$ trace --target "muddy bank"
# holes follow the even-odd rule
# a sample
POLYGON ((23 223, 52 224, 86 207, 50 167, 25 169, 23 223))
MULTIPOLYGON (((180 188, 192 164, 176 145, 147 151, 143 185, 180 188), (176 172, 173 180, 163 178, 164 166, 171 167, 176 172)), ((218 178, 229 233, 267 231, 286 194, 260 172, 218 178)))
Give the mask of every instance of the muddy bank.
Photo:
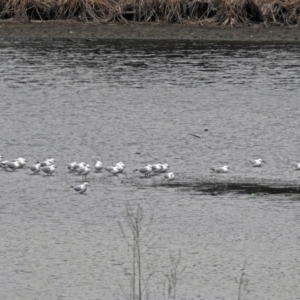
POLYGON ((67 39, 71 41, 78 39, 96 40, 103 39, 137 39, 178 40, 213 41, 227 41, 246 42, 250 41, 261 42, 300 42, 300 27, 279 27, 275 26, 269 27, 265 27, 262 25, 254 25, 234 28, 215 26, 183 25, 173 24, 169 25, 158 23, 145 24, 137 23, 129 23, 125 24, 115 23, 101 24, 85 23, 73 21, 34 21, 25 23, 10 21, 0 21, 0 38, 9 39, 67 39))

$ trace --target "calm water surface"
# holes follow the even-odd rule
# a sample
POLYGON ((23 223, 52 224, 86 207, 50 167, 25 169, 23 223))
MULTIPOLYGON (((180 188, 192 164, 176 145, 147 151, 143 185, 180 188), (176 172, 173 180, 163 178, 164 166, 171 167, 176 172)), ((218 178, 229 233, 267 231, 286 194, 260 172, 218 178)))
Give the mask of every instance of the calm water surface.
POLYGON ((11 172, 0 171, 1 182, 0 205, 0 298, 13 300, 53 299, 125 299, 119 286, 128 287, 126 274, 130 273, 126 246, 117 223, 123 219, 126 202, 141 204, 147 217, 155 215, 151 231, 157 241, 148 253, 147 259, 159 256, 155 274, 150 285, 151 299, 163 299, 162 281, 169 268, 168 252, 182 250, 181 267, 187 267, 177 288, 177 299, 237 299, 238 285, 235 280, 240 277, 242 266, 246 262, 245 272, 249 282, 247 299, 300 300, 300 195, 254 195, 227 193, 215 197, 190 190, 160 186, 162 179, 159 175, 145 180, 132 170, 149 163, 166 162, 178 176, 194 178, 205 177, 215 180, 220 176, 228 179, 245 178, 298 182, 300 174, 293 170, 292 164, 299 161, 299 116, 300 52, 296 45, 228 44, 183 42, 79 41, 1 41, 0 45, 1 98, 0 105, 1 154, 7 159, 26 157, 29 164, 49 156, 55 157, 58 165, 57 173, 51 177, 30 175, 28 169, 11 172), (86 195, 78 195, 69 187, 81 181, 79 177, 66 172, 65 164, 72 161, 85 161, 93 165, 97 158, 107 165, 123 160, 127 166, 127 176, 112 177, 106 172, 89 174, 91 188, 86 195), (211 175, 210 168, 228 163, 232 170, 226 175, 211 175), (249 159, 263 157, 267 162, 263 168, 254 169, 249 166, 249 159), (203 136, 199 140, 187 133, 203 136))

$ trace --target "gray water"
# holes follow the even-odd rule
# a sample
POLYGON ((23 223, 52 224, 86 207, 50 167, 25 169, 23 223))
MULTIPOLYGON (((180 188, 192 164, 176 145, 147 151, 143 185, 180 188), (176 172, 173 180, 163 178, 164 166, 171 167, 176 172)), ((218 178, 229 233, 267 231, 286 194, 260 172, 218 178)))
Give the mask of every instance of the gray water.
POLYGON ((154 220, 149 232, 154 236, 155 243, 144 258, 149 263, 155 259, 155 272, 149 287, 152 299, 163 299, 162 282, 170 267, 168 253, 182 251, 181 268, 186 267, 177 288, 177 299, 237 299, 238 289, 236 279, 240 278, 244 263, 249 292, 246 299, 300 300, 300 267, 299 263, 300 237, 300 196, 280 194, 272 195, 225 193, 214 196, 186 188, 176 188, 176 182, 181 178, 206 178, 213 181, 252 178, 263 182, 270 180, 298 183, 299 175, 292 164, 299 161, 299 115, 300 52, 297 45, 238 44, 189 42, 121 41, 1 41, 0 47, 0 107, 1 153, 7 160, 25 156, 29 164, 52 155, 56 160, 58 168, 54 176, 31 175, 27 169, 10 172, 0 171, 1 182, 0 205, 0 298, 13 300, 52 299, 125 299, 120 287, 128 288, 127 274, 131 273, 126 243, 121 234, 118 221, 126 227, 124 219, 125 206, 128 201, 133 205, 141 204, 147 220, 153 214, 154 220), (111 176, 106 172, 89 174, 90 188, 85 195, 76 194, 70 186, 80 182, 81 178, 67 172, 65 165, 72 161, 85 161, 92 165, 99 159, 107 166, 118 161, 126 162, 126 175, 111 176), (168 163, 177 178, 171 185, 160 186, 163 180, 160 175, 144 179, 133 170, 147 163, 168 163), (231 168, 228 174, 212 174, 210 168, 229 164, 231 168), (261 168, 251 168, 249 161, 260 157, 268 162, 261 168), (200 135, 201 139, 188 134, 200 135))

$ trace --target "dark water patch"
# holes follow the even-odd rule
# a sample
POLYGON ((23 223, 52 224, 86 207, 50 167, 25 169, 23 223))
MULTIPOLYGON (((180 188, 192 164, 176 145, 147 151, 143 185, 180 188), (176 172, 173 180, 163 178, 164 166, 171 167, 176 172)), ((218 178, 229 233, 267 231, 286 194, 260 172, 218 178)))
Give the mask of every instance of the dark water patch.
POLYGON ((269 184, 265 183, 264 184, 245 182, 220 182, 212 181, 214 182, 206 181, 196 182, 184 182, 160 183, 159 186, 167 187, 172 188, 179 188, 186 191, 191 190, 198 192, 202 192, 206 194, 236 193, 245 194, 255 194, 259 193, 260 195, 269 194, 300 194, 300 185, 296 185, 286 184, 282 185, 279 183, 277 184, 273 182, 269 184))
POLYGON ((207 183, 201 183, 197 186, 193 186, 193 190, 202 191, 206 193, 212 193, 210 194, 218 193, 216 194, 223 193, 232 192, 236 193, 255 194, 259 193, 261 196, 265 194, 289 194, 291 193, 296 194, 300 194, 300 190, 299 186, 270 186, 258 184, 240 183, 218 183, 220 184, 215 183, 211 184, 207 183))

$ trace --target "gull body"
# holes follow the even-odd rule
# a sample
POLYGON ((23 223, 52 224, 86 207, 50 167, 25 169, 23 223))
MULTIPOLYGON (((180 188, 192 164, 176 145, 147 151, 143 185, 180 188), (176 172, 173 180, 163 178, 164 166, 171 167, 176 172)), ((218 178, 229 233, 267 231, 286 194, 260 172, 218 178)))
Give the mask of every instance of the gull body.
POLYGON ((101 161, 97 161, 94 167, 95 168, 95 172, 99 172, 103 169, 103 165, 101 161))
POLYGON ((250 161, 253 167, 261 167, 262 165, 263 159, 259 158, 260 159, 256 159, 252 161, 250 161))
POLYGON ((224 167, 212 168, 210 169, 216 173, 228 173, 229 169, 229 166, 227 165, 222 166, 224 167))
POLYGON ((123 172, 125 168, 125 164, 123 162, 119 162, 115 164, 115 168, 116 166, 119 170, 119 173, 122 173, 123 172))
POLYGON ((160 173, 162 169, 162 165, 160 164, 153 164, 152 167, 153 174, 154 172, 155 174, 160 173))
POLYGON ((40 165, 38 162, 37 164, 30 166, 28 166, 29 169, 35 173, 33 174, 35 174, 39 173, 41 169, 40 170, 40 165))
POLYGON ((72 162, 66 165, 69 171, 71 172, 75 171, 75 166, 78 164, 76 162, 72 162))
POLYGON ((145 177, 149 177, 149 175, 152 171, 152 165, 148 164, 150 165, 147 165, 139 169, 134 170, 139 172, 140 172, 140 173, 145 175, 145 177))
POLYGON ((85 182, 83 184, 75 186, 71 186, 75 191, 81 194, 85 192, 86 192, 87 188, 88 185, 89 187, 89 183, 85 182))
POLYGON ((169 180, 167 181, 171 181, 175 179, 175 174, 173 172, 169 172, 169 173, 164 174, 164 179, 169 180))
POLYGON ((85 180, 86 182, 86 177, 90 172, 90 167, 91 166, 87 165, 83 168, 85 169, 81 172, 82 180, 83 182, 85 180), (84 176, 84 180, 83 178, 84 176))
POLYGON ((164 173, 168 171, 169 167, 169 165, 167 164, 162 164, 161 166, 160 173, 164 173))
POLYGON ((124 168, 125 168, 125 164, 123 162, 119 162, 114 165, 116 166, 120 166, 124 168))
POLYGON ((121 168, 114 166, 110 166, 106 168, 105 169, 113 175, 117 175, 119 173, 123 171, 119 169, 121 168))
POLYGON ((45 160, 39 164, 41 165, 39 166, 44 167, 54 165, 54 162, 51 160, 45 160))
POLYGON ((53 158, 46 158, 48 159, 44 159, 44 161, 48 161, 52 163, 53 165, 55 163, 55 159, 53 158))
POLYGON ((12 169, 14 172, 16 168, 17 169, 21 168, 21 163, 18 161, 15 161, 11 162, 6 162, 5 164, 6 168, 11 169, 12 169))
POLYGON ((78 175, 81 175, 82 173, 83 172, 87 169, 85 168, 90 166, 89 165, 84 163, 84 162, 80 163, 78 165, 77 171, 78 175))
POLYGON ((51 175, 55 172, 56 168, 56 166, 54 165, 49 165, 51 166, 47 166, 41 167, 41 170, 45 173, 50 176, 51 175))
POLYGON ((84 162, 79 162, 81 163, 76 163, 73 167, 73 171, 77 171, 80 167, 85 166, 86 166, 86 163, 84 162))
POLYGON ((25 159, 21 157, 18 158, 14 161, 16 161, 20 163, 20 168, 23 168, 26 164, 26 159, 25 159))

